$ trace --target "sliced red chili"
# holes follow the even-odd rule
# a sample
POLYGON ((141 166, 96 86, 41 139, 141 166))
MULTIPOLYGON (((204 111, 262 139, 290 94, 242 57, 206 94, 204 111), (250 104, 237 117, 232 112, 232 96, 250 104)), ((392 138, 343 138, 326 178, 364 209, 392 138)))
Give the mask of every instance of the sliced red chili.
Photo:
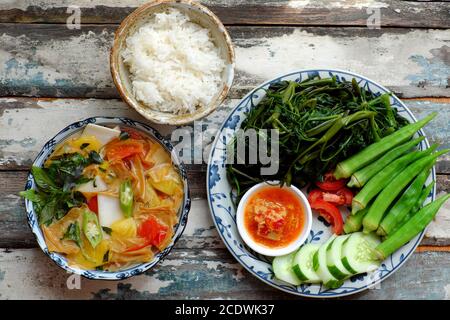
POLYGON ((97 214, 98 214, 98 198, 96 194, 95 196, 91 197, 87 203, 88 208, 93 212, 97 214))
POLYGON ((311 204, 312 209, 317 210, 322 217, 333 226, 333 232, 338 235, 343 233, 343 221, 342 216, 338 208, 334 205, 321 199, 317 199, 313 204, 311 204))
POLYGON ((342 188, 335 193, 345 199, 343 205, 349 206, 352 204, 353 196, 353 192, 349 189, 346 187, 344 187, 342 188))
POLYGON ((353 198, 353 194, 351 190, 345 187, 343 187, 336 191, 330 191, 330 192, 319 190, 321 189, 315 189, 311 191, 308 196, 308 200, 311 205, 314 202, 319 199, 323 200, 327 202, 332 203, 338 206, 345 205, 351 205, 351 203, 353 198))
POLYGON ((340 189, 345 186, 346 182, 346 179, 342 179, 336 180, 334 177, 332 172, 329 172, 324 175, 322 181, 316 181, 316 185, 321 189, 327 191, 336 191, 340 189))

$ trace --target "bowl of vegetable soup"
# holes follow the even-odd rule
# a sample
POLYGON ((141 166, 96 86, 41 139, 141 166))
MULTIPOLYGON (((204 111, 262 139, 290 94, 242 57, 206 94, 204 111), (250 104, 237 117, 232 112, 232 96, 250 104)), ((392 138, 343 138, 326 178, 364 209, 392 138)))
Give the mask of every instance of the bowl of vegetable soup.
POLYGON ((42 250, 61 268, 90 279, 119 280, 140 274, 151 268, 169 253, 186 226, 190 203, 189 190, 184 166, 175 153, 172 145, 155 130, 146 124, 125 118, 93 117, 69 125, 46 143, 34 161, 24 191, 20 193, 25 199, 28 222, 42 250))

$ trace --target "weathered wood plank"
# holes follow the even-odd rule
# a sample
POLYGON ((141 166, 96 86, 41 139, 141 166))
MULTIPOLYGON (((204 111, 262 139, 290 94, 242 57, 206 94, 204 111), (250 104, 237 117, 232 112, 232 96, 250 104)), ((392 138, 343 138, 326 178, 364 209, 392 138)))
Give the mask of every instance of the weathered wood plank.
MULTIPOLYGON (((285 0, 275 1, 263 1, 253 0, 249 1, 231 0, 207 0, 201 2, 209 7, 226 24, 279 25, 283 24, 298 25, 323 25, 366 26, 368 18, 374 13, 369 9, 380 9, 380 26, 446 28, 450 27, 450 16, 448 4, 440 2, 424 3, 418 3, 396 0, 375 1, 371 0, 339 0, 289 1, 285 0)), ((128 0, 124 1, 110 0, 94 1, 84 0, 74 3, 64 0, 44 0, 38 1, 32 0, 10 1, 0 3, 0 22, 41 23, 66 23, 67 18, 73 13, 68 6, 75 5, 81 9, 81 23, 118 23, 136 8, 147 1, 143 0, 128 0)))
MULTIPOLYGON (((73 288, 74 278, 51 262, 39 249, 25 249, 0 252, 0 299, 150 299, 301 299, 277 290, 258 280, 240 266, 226 249, 204 250, 189 250, 176 248, 161 264, 145 274, 122 281, 111 282, 80 279, 80 289, 68 289, 68 278, 73 288)), ((355 299, 450 299, 450 275, 445 267, 450 264, 450 252, 424 252, 414 254, 402 268, 375 288, 349 297, 355 299)))
MULTIPOLYGON (((7 170, 28 169, 37 154, 47 140, 70 123, 96 115, 126 117, 142 121, 147 121, 120 100, 92 99, 42 99, 20 98, 0 98, 0 170, 7 170)), ((450 133, 447 129, 450 125, 450 101, 405 100, 406 103, 417 117, 421 118, 433 111, 438 112, 440 116, 434 119, 425 129, 431 143, 439 143, 442 147, 450 147, 450 133)), ((207 148, 211 140, 206 136, 206 132, 211 133, 210 137, 214 136, 215 129, 219 127, 229 112, 240 100, 228 98, 220 108, 202 121, 205 144, 207 148)), ((440 157, 437 168, 438 173, 450 173, 450 160, 448 156, 440 157)), ((168 126, 155 125, 154 127, 170 139, 174 127, 168 126)), ((198 141, 201 137, 196 133, 192 140, 198 141)), ((206 165, 207 155, 203 158, 206 165)))
MULTIPOLYGON (((0 171, 0 247, 17 248, 28 248, 37 246, 34 238, 27 225, 24 204, 22 199, 18 196, 18 192, 23 189, 24 184, 26 177, 26 172, 22 171, 10 172, 4 172, 0 171)), ((211 217, 207 202, 204 198, 206 194, 203 189, 201 196, 204 200, 194 200, 192 203, 192 208, 190 212, 188 224, 184 233, 177 244, 179 248, 222 248, 224 247, 218 235, 211 217)), ((426 245, 433 245, 446 246, 450 245, 450 204, 448 201, 443 207, 427 230, 426 237, 422 243, 426 245)), ((446 175, 439 175, 437 185, 439 194, 450 192, 450 176, 446 175)), ((192 185, 200 190, 204 185, 205 178, 199 180, 190 180, 192 185)))
MULTIPOLYGON (((385 28, 373 30, 367 28, 275 27, 235 27, 229 28, 236 50, 236 74, 232 96, 250 88, 256 84, 283 73, 302 68, 325 68, 332 67, 360 73, 387 86, 400 96, 405 97, 436 96, 441 97, 450 96, 450 48, 448 44, 450 37, 450 30, 411 29, 401 28, 385 28)), ((20 24, 0 24, 0 96, 87 97, 116 98, 118 94, 112 82, 109 70, 108 55, 116 25, 84 25, 81 30, 68 30, 65 25, 20 24)))

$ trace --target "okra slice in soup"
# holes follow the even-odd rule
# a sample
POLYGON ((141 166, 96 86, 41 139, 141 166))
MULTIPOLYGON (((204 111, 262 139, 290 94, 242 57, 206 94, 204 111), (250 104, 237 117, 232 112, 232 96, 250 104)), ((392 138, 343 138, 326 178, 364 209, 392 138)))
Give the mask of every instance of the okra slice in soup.
POLYGON ((94 249, 101 241, 102 241, 103 237, 102 231, 96 214, 87 209, 83 211, 83 232, 86 238, 89 242, 94 249))

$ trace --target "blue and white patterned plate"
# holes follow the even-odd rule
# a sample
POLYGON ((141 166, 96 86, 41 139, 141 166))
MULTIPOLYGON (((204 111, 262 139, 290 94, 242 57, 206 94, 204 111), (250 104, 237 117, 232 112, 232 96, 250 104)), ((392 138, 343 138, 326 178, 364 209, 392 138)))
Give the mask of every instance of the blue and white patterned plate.
MULTIPOLYGON (((27 219, 30 227, 35 236, 38 243, 43 252, 47 255, 59 266, 69 272, 81 275, 89 279, 112 280, 120 280, 143 273, 154 266, 168 254, 182 234, 186 226, 191 203, 188 186, 186 170, 183 164, 178 158, 170 142, 163 138, 160 133, 151 127, 143 123, 126 118, 100 117, 93 117, 72 124, 63 129, 55 136, 46 143, 34 161, 33 165, 41 167, 55 149, 57 145, 72 135, 80 131, 89 123, 95 123, 101 125, 119 125, 123 127, 131 127, 141 131, 160 143, 172 156, 172 160, 174 164, 178 169, 184 185, 184 198, 179 214, 179 221, 174 228, 174 234, 171 243, 162 251, 156 254, 153 260, 147 263, 139 264, 116 272, 112 272, 96 270, 86 270, 69 266, 67 260, 63 255, 56 253, 50 253, 45 242, 43 234, 39 226, 37 215, 33 208, 33 204, 30 200, 25 200, 25 204, 27 213, 27 219)), ((29 173, 25 189, 36 189, 35 182, 31 173, 29 173)))
MULTIPOLYGON (((322 69, 320 70, 303 70, 290 73, 273 79, 257 87, 243 98, 239 103, 230 113, 221 127, 212 146, 207 171, 207 196, 213 220, 224 243, 236 259, 252 274, 266 283, 280 290, 297 295, 309 297, 340 297, 356 293, 369 288, 379 288, 380 282, 388 277, 401 267, 414 251, 423 237, 424 231, 402 247, 384 261, 377 270, 369 274, 357 275, 345 281, 342 287, 335 289, 330 289, 318 284, 294 286, 279 280, 274 277, 271 265, 271 259, 258 254, 247 247, 240 237, 237 228, 235 218, 236 213, 231 196, 231 186, 226 177, 226 146, 233 136, 235 131, 240 128, 242 122, 251 108, 259 103, 266 93, 263 89, 267 89, 270 84, 285 80, 301 81, 314 76, 326 77, 335 76, 338 81, 356 79, 360 86, 378 95, 389 92, 386 88, 362 76, 349 72, 337 70, 322 69)), ((307 242, 321 243, 327 240, 331 234, 330 229, 314 213, 312 229, 307 242)), ((400 114, 411 122, 417 121, 413 114, 394 94, 391 98, 391 103, 398 109, 400 114)), ((429 142, 425 138, 420 145, 420 149, 425 149, 429 147, 429 142)), ((434 167, 428 179, 427 184, 436 179, 434 167)), ((435 199, 435 186, 425 202, 435 199)), ((424 135, 424 131, 420 130, 418 135, 424 135)))

